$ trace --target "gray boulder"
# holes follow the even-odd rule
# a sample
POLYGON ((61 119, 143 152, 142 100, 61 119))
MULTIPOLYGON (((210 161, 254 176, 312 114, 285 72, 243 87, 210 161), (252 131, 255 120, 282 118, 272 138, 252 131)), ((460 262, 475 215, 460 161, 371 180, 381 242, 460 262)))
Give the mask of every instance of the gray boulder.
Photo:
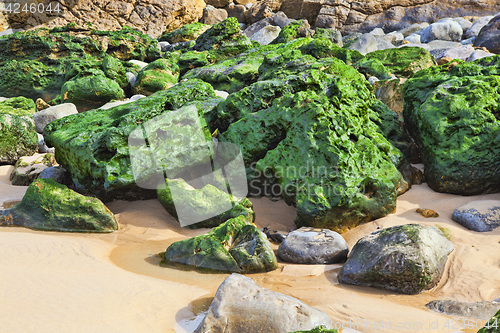
POLYGON ((494 56, 495 54, 490 53, 483 50, 476 50, 465 60, 468 62, 474 61, 482 58, 494 56))
POLYGON ((366 55, 368 53, 379 50, 378 49, 378 42, 376 37, 369 33, 365 33, 355 40, 349 45, 348 44, 347 49, 359 51, 362 55, 366 55))
POLYGON ((37 132, 38 140, 38 152, 43 154, 44 153, 55 153, 55 148, 50 148, 46 145, 45 140, 42 134, 38 133, 37 132))
POLYGON ((474 48, 470 45, 461 45, 461 46, 454 48, 450 49, 439 55, 439 57, 435 59, 438 60, 440 59, 438 58, 442 58, 446 57, 454 59, 466 60, 474 51, 474 48))
POLYGON ((406 294, 416 294, 435 286, 440 279, 447 260, 447 256, 452 252, 453 246, 438 228, 412 224, 407 224, 388 228, 377 231, 362 238, 357 242, 350 253, 349 257, 339 274, 339 281, 343 283, 381 288, 406 294))
POLYGON ((281 260, 288 262, 303 264, 331 264, 347 260, 348 249, 348 245, 342 236, 336 232, 326 229, 318 229, 303 227, 290 233, 280 245, 278 251, 278 255, 281 260))
POLYGON ((479 18, 475 21, 473 23, 471 27, 465 32, 464 37, 465 38, 467 39, 473 37, 477 37, 479 33, 484 26, 488 24, 488 22, 494 17, 492 16, 485 16, 480 18, 479 18))
POLYGON ((452 216, 452 220, 471 230, 482 232, 491 231, 499 226, 500 226, 500 200, 479 200, 470 202, 454 210, 452 216))
POLYGON ((15 164, 14 169, 11 173, 10 178, 12 185, 25 186, 29 186, 40 174, 43 170, 54 165, 56 162, 53 154, 43 154, 41 155, 25 156, 20 158, 15 164))
POLYGON ((421 36, 418 34, 412 34, 404 38, 404 40, 411 44, 420 44, 421 42, 421 36))
POLYGON ((463 31, 460 25, 456 22, 452 20, 448 20, 444 21, 438 22, 432 24, 423 30, 421 37, 421 42, 426 43, 436 40, 461 41, 462 37, 463 31))
POLYGON ((494 301, 472 302, 473 303, 451 300, 435 300, 426 304, 426 307, 432 310, 447 315, 474 318, 480 319, 487 320, 494 316, 497 311, 500 310, 500 303, 494 301))
POLYGON ((258 285, 251 279, 239 274, 233 273, 219 287, 205 317, 194 333, 220 332, 229 333, 249 333, 262 332, 287 333, 302 330, 310 330, 323 324, 326 328, 333 328, 333 322, 326 314, 292 297, 266 289, 258 285))
POLYGON ((399 31, 405 37, 407 37, 415 33, 428 27, 429 25, 429 23, 425 22, 421 23, 417 23, 413 24, 406 28, 399 31))
POLYGON ((255 33, 248 39, 255 41, 256 41, 262 45, 267 45, 271 43, 275 38, 277 38, 281 30, 282 29, 278 26, 268 25, 255 33))
POLYGON ((50 178, 54 180, 58 183, 65 185, 69 187, 73 185, 73 183, 71 179, 71 176, 68 171, 61 166, 53 166, 46 168, 39 174, 38 179, 46 179, 50 178))
POLYGON ((243 34, 250 38, 253 35, 259 31, 267 26, 269 26, 271 25, 270 21, 271 19, 270 18, 266 18, 266 19, 256 22, 247 27, 243 32, 243 34))
POLYGON ((48 108, 37 112, 32 115, 36 128, 37 133, 43 133, 43 130, 47 124, 51 122, 69 115, 78 113, 77 109, 75 105, 71 103, 66 103, 53 106, 48 108))
POLYGON ((479 33, 474 43, 474 46, 486 48, 488 51, 496 54, 500 54, 500 14, 490 20, 488 24, 483 27, 479 33))

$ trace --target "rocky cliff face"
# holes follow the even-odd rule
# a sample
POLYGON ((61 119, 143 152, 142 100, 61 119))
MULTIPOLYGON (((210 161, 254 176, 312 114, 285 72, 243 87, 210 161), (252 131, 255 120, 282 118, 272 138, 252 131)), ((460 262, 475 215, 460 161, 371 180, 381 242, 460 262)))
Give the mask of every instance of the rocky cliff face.
POLYGON ((156 37, 185 25, 201 18, 206 2, 202 0, 127 0, 119 1, 99 0, 95 1, 85 0, 61 0, 51 1, 50 13, 47 9, 50 1, 36 0, 21 0, 16 2, 20 4, 19 13, 15 13, 15 7, 7 5, 7 1, 0 1, 0 4, 4 3, 8 10, 6 17, 11 28, 19 28, 26 29, 43 26, 51 28, 72 23, 79 25, 92 24, 92 28, 100 30, 118 30, 127 25, 156 37), (23 11, 25 3, 27 11, 23 11))

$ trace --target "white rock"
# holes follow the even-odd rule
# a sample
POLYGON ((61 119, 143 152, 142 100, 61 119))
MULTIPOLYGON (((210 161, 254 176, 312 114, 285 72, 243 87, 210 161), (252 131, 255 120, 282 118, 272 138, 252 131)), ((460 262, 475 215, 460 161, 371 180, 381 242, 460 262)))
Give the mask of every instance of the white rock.
POLYGON ((380 37, 385 35, 385 33, 382 28, 375 28, 369 33, 376 37, 380 37))
POLYGON ((229 93, 225 91, 215 90, 215 95, 219 97, 223 97, 221 98, 226 99, 228 97, 229 93))
POLYGON ((373 76, 372 76, 368 78, 368 82, 373 86, 375 83, 376 82, 380 80, 377 77, 373 76))
POLYGON ((421 23, 412 24, 411 26, 410 26, 406 28, 399 31, 398 32, 402 33, 404 37, 407 37, 412 34, 422 30, 429 26, 429 23, 425 22, 421 23))
POLYGON ((126 72, 126 76, 131 86, 133 86, 135 83, 137 78, 136 78, 135 74, 134 74, 130 72, 126 72))
POLYGON ((43 134, 37 133, 38 137, 38 152, 43 154, 44 153, 55 153, 55 149, 54 147, 50 148, 49 149, 44 140, 43 134))
POLYGON ((461 44, 465 45, 469 45, 469 44, 473 45, 475 41, 476 37, 470 37, 472 38, 465 39, 461 41, 461 44))
POLYGON ((37 133, 42 133, 45 126, 51 122, 69 115, 78 113, 77 109, 75 105, 71 103, 66 103, 53 106, 48 108, 34 113, 32 117, 35 123, 37 133))
POLYGON ((165 41, 160 41, 162 42, 158 42, 158 46, 159 50, 163 51, 161 52, 166 52, 168 48, 166 47, 170 46, 170 43, 169 43, 165 41))
POLYGON ((404 39, 404 40, 412 44, 420 44, 421 42, 421 36, 417 34, 412 34, 408 36, 404 39))
POLYGON ((470 45, 461 45, 461 46, 454 48, 450 49, 446 51, 440 55, 440 58, 447 57, 454 59, 458 59, 465 60, 474 52, 474 48, 470 45))
POLYGON ((148 65, 148 63, 146 62, 141 61, 133 59, 128 61, 130 62, 129 63, 135 64, 136 65, 140 67, 141 69, 148 65))
POLYGON ((421 42, 426 43, 436 40, 461 41, 462 37, 463 31, 460 25, 456 22, 452 20, 443 21, 434 23, 429 26, 430 27, 425 28, 421 36, 421 42))
POLYGON ((138 94, 134 95, 131 97, 130 98, 131 101, 135 101, 142 98, 146 97, 146 96, 141 94, 138 94))
POLYGON ((355 50, 359 51, 362 55, 366 55, 368 53, 378 50, 377 40, 373 35, 369 33, 365 33, 355 40, 352 44, 347 47, 348 49, 355 50))
POLYGON ((487 57, 494 56, 495 54, 490 53, 483 50, 476 50, 465 60, 468 62, 475 61, 475 60, 487 57))
POLYGON ((323 325, 330 330, 333 326, 333 322, 325 313, 310 306, 292 297, 261 287, 251 279, 239 274, 232 274, 220 285, 203 321, 195 331, 197 333, 219 332, 230 333, 264 332, 281 333, 287 333, 302 330, 310 330, 318 326, 323 325))
POLYGON ((128 99, 127 100, 119 101, 117 101, 109 102, 105 104, 98 108, 104 110, 109 109, 113 107, 125 104, 127 104, 134 101, 128 99))
POLYGON ((268 25, 258 31, 249 38, 251 40, 259 42, 262 45, 267 45, 271 43, 279 34, 281 30, 282 29, 278 26, 268 25))
POLYGON ((388 42, 393 43, 399 42, 405 39, 402 33, 398 32, 391 32, 382 37, 379 38, 381 38, 388 42))

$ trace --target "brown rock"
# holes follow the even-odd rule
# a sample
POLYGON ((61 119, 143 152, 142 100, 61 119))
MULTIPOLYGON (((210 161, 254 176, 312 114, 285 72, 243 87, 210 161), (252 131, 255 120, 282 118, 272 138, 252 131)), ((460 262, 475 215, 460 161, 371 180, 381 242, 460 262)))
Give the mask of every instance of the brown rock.
POLYGON ((474 44, 475 47, 479 47, 486 48, 490 53, 500 54, 500 14, 489 21, 487 25, 482 28, 477 37, 474 44))
POLYGON ((453 60, 453 58, 447 57, 443 57, 441 58, 437 61, 438 66, 439 65, 443 65, 448 63, 453 60))
POLYGON ((46 109, 50 107, 51 106, 42 99, 43 98, 38 98, 35 102, 38 111, 40 111, 46 109))
POLYGON ((247 10, 245 6, 243 5, 237 5, 231 4, 225 8, 226 11, 228 15, 228 17, 236 17, 239 23, 246 23, 245 14, 246 10, 247 10))
POLYGON ((254 3, 253 5, 245 14, 246 20, 248 24, 252 24, 256 22, 272 16, 274 12, 279 10, 282 4, 282 0, 265 0, 254 3))
MULTIPOLYGON (((197 21, 201 18, 205 4, 205 0, 136 0, 108 1, 100 0, 96 1, 84 0, 75 1, 59 0, 50 1, 53 9, 57 7, 61 11, 50 13, 46 11, 33 14, 22 12, 18 14, 8 14, 7 19, 11 27, 15 29, 27 29, 35 27, 53 27, 65 25, 69 23, 75 23, 79 26, 84 26, 88 23, 92 23, 92 28, 100 30, 117 30, 126 25, 156 37, 190 23, 197 21)), ((19 4, 29 3, 29 0, 17 0, 19 4)))
POLYGON ((205 0, 207 5, 209 5, 213 6, 217 8, 222 8, 227 6, 233 1, 229 0, 205 0))
POLYGON ((216 8, 212 6, 208 5, 203 11, 203 16, 201 20, 202 23, 211 25, 216 24, 228 18, 228 14, 226 10, 221 8, 216 8))
POLYGON ((435 218, 439 217, 439 214, 433 210, 429 209, 423 209, 419 208, 415 211, 424 217, 427 218, 435 218))
POLYGON ((247 4, 255 2, 255 0, 235 0, 233 1, 237 4, 243 5, 247 5, 247 4))
POLYGON ((384 80, 376 81, 373 86, 376 97, 384 103, 388 107, 402 117, 403 112, 404 98, 402 90, 403 85, 406 80, 405 78, 400 78, 402 79, 384 80))

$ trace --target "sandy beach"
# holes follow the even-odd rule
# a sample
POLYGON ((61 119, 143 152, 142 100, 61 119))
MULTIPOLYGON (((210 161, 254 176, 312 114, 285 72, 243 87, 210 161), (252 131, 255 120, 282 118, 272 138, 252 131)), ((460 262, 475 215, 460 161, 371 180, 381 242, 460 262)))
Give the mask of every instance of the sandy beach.
MULTIPOLYGON (((130 202, 116 201, 108 204, 120 223, 118 232, 107 234, 81 234, 31 231, 23 228, 0 228, 0 314, 1 332, 191 332, 198 324, 218 286, 229 275, 225 274, 204 274, 159 266, 158 253, 163 251, 173 242, 204 233, 207 229, 190 230, 181 228, 156 200, 130 202)), ((473 200, 500 200, 500 194, 467 197, 437 193, 424 184, 417 186, 398 198, 396 213, 358 227, 343 235, 351 248, 359 238, 380 228, 409 223, 419 223, 448 229, 455 249, 450 256, 442 279, 436 287, 419 295, 401 295, 375 289, 337 284, 337 275, 342 265, 297 265, 280 263, 278 269, 268 273, 247 275, 262 286, 297 298, 325 312, 341 327, 351 327, 342 332, 426 332, 476 332, 485 321, 474 321, 473 328, 459 328, 463 320, 439 314, 425 308, 427 302, 437 299, 451 299, 470 302, 492 300, 500 297, 500 228, 490 232, 480 233, 467 230, 450 219, 454 208, 473 200), (414 211, 418 208, 428 208, 437 211, 441 217, 426 219, 414 211)), ((266 226, 286 232, 294 227, 295 209, 286 205, 283 201, 274 202, 264 199, 252 199, 256 213, 256 223, 259 228, 266 226)), ((11 186, 8 178, 13 166, 0 166, 0 205, 5 207, 21 199, 27 187, 11 186)))

